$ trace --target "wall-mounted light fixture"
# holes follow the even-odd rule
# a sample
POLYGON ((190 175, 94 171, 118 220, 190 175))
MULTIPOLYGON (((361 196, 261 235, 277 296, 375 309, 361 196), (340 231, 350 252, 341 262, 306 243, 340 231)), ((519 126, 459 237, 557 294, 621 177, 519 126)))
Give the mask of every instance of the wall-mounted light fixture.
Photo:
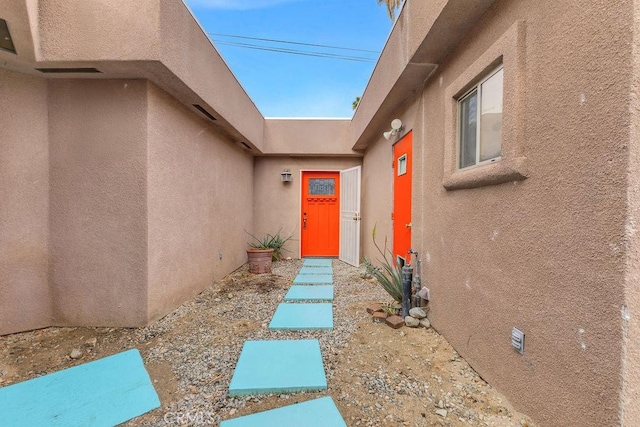
POLYGON ((0 19, 0 50, 6 51, 15 54, 17 53, 10 33, 8 27, 7 23, 4 19, 0 19))
POLYGON ((391 123, 391 130, 384 132, 383 135, 386 140, 390 140, 393 136, 398 134, 402 131, 403 127, 402 121, 399 119, 394 119, 391 123))
POLYGON ((281 174, 281 181, 286 183, 287 182, 292 182, 292 175, 290 169, 284 169, 282 173, 281 174))

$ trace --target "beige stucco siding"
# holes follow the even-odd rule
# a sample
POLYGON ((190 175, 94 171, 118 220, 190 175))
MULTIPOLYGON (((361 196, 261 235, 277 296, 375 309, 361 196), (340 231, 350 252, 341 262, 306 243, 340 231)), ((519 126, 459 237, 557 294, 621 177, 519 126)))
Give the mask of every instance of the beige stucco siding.
POLYGON ((486 380, 509 396, 511 402, 543 425, 612 425, 618 423, 622 329, 620 313, 624 303, 624 234, 629 121, 628 102, 630 63, 629 3, 613 9, 605 0, 586 3, 497 1, 437 71, 423 93, 424 111, 415 150, 414 215, 422 226, 414 227, 414 243, 423 257, 423 277, 432 292, 431 321, 486 380), (525 55, 516 61, 504 57, 505 73, 523 73, 520 79, 505 80, 505 94, 519 91, 522 110, 505 117, 505 137, 518 138, 526 160, 528 179, 493 186, 447 191, 443 186, 446 137, 446 89, 520 20, 524 20, 524 49, 504 55, 525 55), (514 325, 526 333, 526 348, 523 357, 510 348, 510 331, 514 325), (509 86, 509 82, 526 82, 526 87, 509 86), (512 69, 523 62, 522 70, 512 69))
POLYGON ((626 266, 626 298, 625 305, 620 312, 623 324, 623 337, 622 370, 623 384, 621 400, 621 414, 624 425, 632 426, 640 420, 640 360, 640 238, 637 228, 640 217, 640 157, 639 153, 640 127, 640 2, 634 1, 634 10, 633 67, 633 71, 631 75, 631 95, 629 101, 629 111, 631 115, 631 121, 628 152, 629 156, 628 177, 627 216, 625 227, 625 233, 627 253, 626 266))
POLYGON ((221 277, 245 262, 247 234, 242 230, 251 230, 253 225, 253 159, 241 148, 217 134, 210 122, 197 116, 154 85, 148 84, 149 103, 148 120, 148 181, 149 315, 152 319, 165 314, 221 277))
POLYGON ((38 327, 51 322, 51 302, 48 284, 48 255, 49 163, 47 104, 47 87, 45 81, 0 69, 0 195, 0 335, 38 327))
POLYGON ((62 325, 135 326, 146 324, 147 288, 147 214, 146 191, 147 86, 144 80, 93 81, 89 80, 56 80, 49 83, 50 188, 50 283, 54 302, 55 324, 62 325))

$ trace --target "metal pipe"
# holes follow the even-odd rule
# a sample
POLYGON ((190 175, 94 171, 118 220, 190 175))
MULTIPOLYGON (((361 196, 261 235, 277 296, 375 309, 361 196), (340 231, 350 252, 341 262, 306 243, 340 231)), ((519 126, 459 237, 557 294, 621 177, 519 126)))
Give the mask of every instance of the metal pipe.
POLYGON ((410 265, 406 265, 402 267, 402 283, 403 287, 402 304, 402 312, 403 318, 409 316, 409 312, 411 308, 412 292, 412 277, 413 267, 410 265))
POLYGON ((420 267, 420 262, 418 252, 412 249, 408 251, 409 254, 414 256, 415 260, 412 264, 414 267, 414 271, 412 283, 413 286, 412 291, 412 297, 411 299, 412 303, 412 307, 422 307, 421 298, 416 294, 421 290, 420 267))

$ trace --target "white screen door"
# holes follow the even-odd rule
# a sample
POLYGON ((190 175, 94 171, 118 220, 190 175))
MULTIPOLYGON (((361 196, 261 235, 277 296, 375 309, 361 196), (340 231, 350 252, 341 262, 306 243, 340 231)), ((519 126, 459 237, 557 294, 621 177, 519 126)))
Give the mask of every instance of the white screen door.
POLYGON ((357 166, 340 172, 340 242, 339 259, 354 266, 359 266, 360 238, 360 193, 361 167, 357 166))

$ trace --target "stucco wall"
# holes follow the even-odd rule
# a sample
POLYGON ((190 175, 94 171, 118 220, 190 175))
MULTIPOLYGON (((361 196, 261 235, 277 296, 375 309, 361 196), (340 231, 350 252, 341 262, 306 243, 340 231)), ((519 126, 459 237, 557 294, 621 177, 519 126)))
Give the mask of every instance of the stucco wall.
POLYGON ((49 166, 47 89, 45 81, 20 74, 0 70, 0 211, 0 335, 18 331, 47 326, 51 321, 51 303, 47 277, 48 257, 49 166))
MULTIPOLYGON (((282 236, 293 235, 293 239, 286 244, 284 255, 294 258, 298 258, 300 253, 301 183, 301 170, 337 171, 360 165, 363 159, 357 158, 314 158, 292 157, 261 157, 255 159, 254 174, 254 235, 261 236, 267 233, 273 234, 282 228, 282 236), (280 174, 285 168, 291 170, 293 181, 285 184, 281 180, 280 174)), ((245 236, 245 243, 252 240, 250 236, 245 236)))
POLYGON ((55 308, 55 324, 62 325, 136 326, 146 324, 147 290, 147 210, 146 191, 147 149, 147 84, 141 80, 51 80, 49 84, 50 179, 50 281, 55 308))
POLYGON ((354 156, 359 157, 363 154, 351 150, 352 143, 349 139, 349 131, 350 121, 343 119, 265 119, 264 124, 264 154, 271 155, 312 156, 316 157, 329 156, 354 156))
POLYGON ((234 143, 224 140, 207 120, 202 119, 155 86, 149 83, 148 150, 149 315, 152 319, 165 314, 209 285, 245 262, 247 234, 242 230, 251 230, 253 226, 253 159, 234 143))
POLYGON ((624 302, 626 175, 628 153, 631 2, 622 2, 613 8, 608 1, 558 2, 497 1, 434 74, 423 94, 422 131, 414 134, 416 179, 414 183, 413 214, 421 224, 413 229, 414 245, 422 255, 422 276, 431 290, 430 316, 433 324, 486 380, 508 396, 511 402, 542 425, 615 425, 619 423, 622 324, 620 315, 624 302), (505 100, 516 92, 520 98, 505 115, 503 136, 517 139, 526 160, 528 180, 448 191, 443 187, 447 139, 447 89, 520 20, 525 21, 522 47, 505 53, 505 100), (523 356, 510 349, 510 331, 514 325, 526 333, 526 348, 523 356))
POLYGON ((621 408, 622 421, 624 426, 632 426, 640 420, 640 360, 640 289, 638 285, 640 281, 640 236, 637 229, 640 218, 640 154, 639 150, 640 130, 640 2, 636 0, 634 12, 633 68, 629 105, 631 114, 631 125, 629 134, 628 201, 628 216, 625 226, 625 235, 627 240, 626 291, 626 302, 621 311, 624 337, 624 345, 622 358, 623 368, 623 382, 621 408))

